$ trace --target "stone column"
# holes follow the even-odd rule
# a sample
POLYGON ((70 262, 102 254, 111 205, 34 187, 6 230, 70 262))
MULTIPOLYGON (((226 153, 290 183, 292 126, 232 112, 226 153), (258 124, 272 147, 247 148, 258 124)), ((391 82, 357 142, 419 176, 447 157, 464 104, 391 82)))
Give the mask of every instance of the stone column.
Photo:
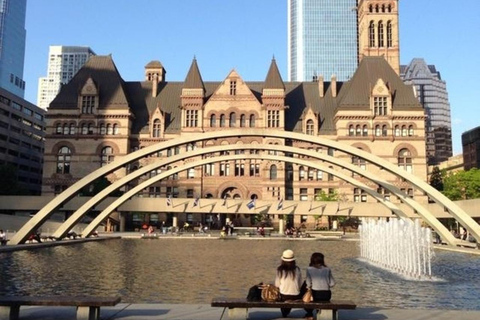
POLYGON ((121 232, 125 232, 125 228, 126 222, 125 213, 119 211, 118 213, 119 215, 119 231, 121 232))
POLYGON ((172 226, 173 227, 177 228, 178 226, 178 215, 177 213, 173 213, 172 226))
POLYGON ((283 235, 285 231, 285 224, 284 215, 280 215, 279 218, 279 234, 283 235))

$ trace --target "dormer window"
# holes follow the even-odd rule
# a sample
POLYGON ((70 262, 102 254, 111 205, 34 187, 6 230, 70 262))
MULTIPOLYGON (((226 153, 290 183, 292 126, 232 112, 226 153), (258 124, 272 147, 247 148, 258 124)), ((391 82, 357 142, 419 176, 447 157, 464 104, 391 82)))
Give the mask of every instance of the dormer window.
POLYGON ((374 115, 377 116, 386 116, 387 114, 387 97, 374 97, 374 115))
POLYGON ((231 80, 230 83, 230 95, 236 95, 237 83, 237 81, 235 80, 231 80))
POLYGON ((96 97, 92 95, 86 95, 82 96, 82 113, 85 114, 93 114, 94 109, 95 105, 95 99, 96 97))

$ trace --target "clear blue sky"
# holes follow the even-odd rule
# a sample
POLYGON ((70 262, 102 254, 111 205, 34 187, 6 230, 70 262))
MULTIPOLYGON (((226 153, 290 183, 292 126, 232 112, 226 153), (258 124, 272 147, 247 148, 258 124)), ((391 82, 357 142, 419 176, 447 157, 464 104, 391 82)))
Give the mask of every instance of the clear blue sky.
MULTIPOLYGON (((25 99, 36 104, 38 77, 46 76, 48 49, 49 45, 83 45, 91 47, 98 55, 111 54, 122 77, 127 81, 138 81, 143 79, 144 66, 152 60, 160 60, 167 71, 167 81, 183 81, 194 56, 196 56, 204 81, 222 81, 234 67, 246 81, 264 80, 272 57, 275 56, 283 78, 287 81, 287 0, 106 0, 27 0, 27 40, 24 77, 27 83, 25 99)), ((480 35, 480 0, 400 0, 400 49, 401 64, 407 64, 415 57, 424 58, 428 64, 434 64, 446 82, 452 114, 453 142, 454 154, 461 153, 461 133, 480 125, 480 35)))

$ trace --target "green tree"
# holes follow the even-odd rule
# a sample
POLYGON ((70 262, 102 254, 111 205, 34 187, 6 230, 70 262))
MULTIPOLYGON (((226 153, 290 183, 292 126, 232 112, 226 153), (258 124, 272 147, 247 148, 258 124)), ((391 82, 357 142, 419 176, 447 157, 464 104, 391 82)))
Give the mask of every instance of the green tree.
POLYGON ((0 176, 2 183, 0 183, 0 195, 24 195, 29 194, 28 190, 19 185, 18 180, 17 173, 17 169, 13 166, 9 164, 0 165, 0 176))
POLYGON ((464 200, 471 199, 480 198, 480 170, 475 168, 467 171, 460 171, 453 173, 448 174, 443 178, 444 186, 443 194, 451 200, 453 201, 458 200, 464 200))
POLYGON ((430 177, 430 181, 429 182, 432 187, 439 191, 443 191, 444 187, 443 178, 442 174, 440 170, 437 166, 435 166, 432 171, 432 173, 430 177))

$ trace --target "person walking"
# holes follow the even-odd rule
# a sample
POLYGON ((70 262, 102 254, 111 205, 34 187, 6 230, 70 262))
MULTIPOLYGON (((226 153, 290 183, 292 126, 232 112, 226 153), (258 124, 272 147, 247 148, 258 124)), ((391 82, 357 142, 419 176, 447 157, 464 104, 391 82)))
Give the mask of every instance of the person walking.
MULTIPOLYGON (((280 293, 282 301, 293 300, 300 299, 300 292, 302 284, 301 270, 296 264, 294 253, 292 250, 289 249, 284 251, 281 257, 281 264, 277 267, 275 282, 275 286, 279 288, 280 293)), ((281 312, 283 317, 287 317, 291 310, 291 308, 281 308, 281 312)))
MULTIPOLYGON (((326 265, 324 259, 324 255, 318 252, 314 252, 311 257, 309 266, 306 271, 306 282, 307 288, 311 288, 312 292, 313 301, 317 302, 326 301, 324 302, 330 301, 332 293, 331 289, 335 284, 335 280, 330 269, 326 265)), ((305 317, 308 320, 313 320, 313 309, 305 309, 307 313, 305 317)))

